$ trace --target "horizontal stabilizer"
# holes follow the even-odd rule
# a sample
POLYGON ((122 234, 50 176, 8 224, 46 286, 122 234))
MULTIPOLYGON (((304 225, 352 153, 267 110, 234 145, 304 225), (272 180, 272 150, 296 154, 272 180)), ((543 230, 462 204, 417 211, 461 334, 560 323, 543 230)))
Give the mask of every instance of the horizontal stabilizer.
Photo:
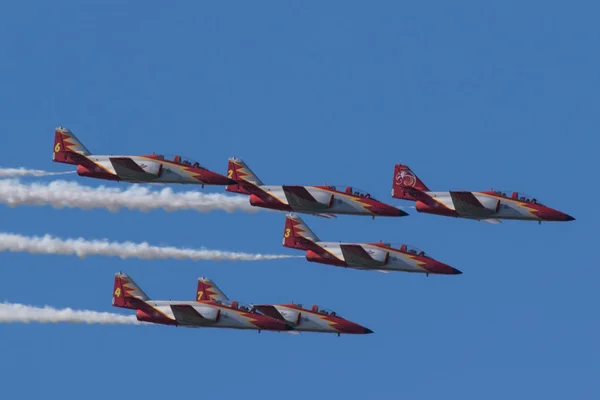
POLYGON ((414 188, 410 187, 406 187, 401 189, 409 196, 411 200, 415 201, 419 201, 434 209, 438 208, 442 205, 435 200, 428 194, 424 192, 414 188))

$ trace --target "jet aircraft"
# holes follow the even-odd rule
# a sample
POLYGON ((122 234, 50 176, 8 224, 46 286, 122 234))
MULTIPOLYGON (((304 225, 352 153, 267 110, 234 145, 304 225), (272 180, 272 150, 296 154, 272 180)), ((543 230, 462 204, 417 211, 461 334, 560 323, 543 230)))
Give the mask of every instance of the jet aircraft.
POLYGON ((394 248, 390 243, 355 243, 333 242, 322 242, 318 238, 298 216, 291 214, 286 217, 282 246, 306 251, 306 257, 308 261, 342 267, 346 267, 364 270, 416 272, 428 274, 443 274, 450 275, 463 273, 457 269, 436 260, 417 248, 403 244, 394 248))
POLYGON ((177 156, 167 158, 163 155, 155 154, 140 156, 119 156, 93 155, 75 136, 69 129, 58 127, 55 131, 53 161, 63 163, 77 165, 77 173, 81 176, 108 180, 138 183, 172 183, 210 185, 224 185, 235 184, 236 182, 224 176, 209 170, 196 162, 177 156))
POLYGON ((426 213, 479 220, 494 223, 500 223, 502 219, 511 220, 531 220, 540 222, 545 221, 571 221, 576 218, 542 204, 535 198, 524 193, 496 190, 477 192, 463 191, 433 192, 405 165, 395 164, 392 191, 392 197, 399 199, 415 201, 417 211, 426 213))
POLYGON ((367 192, 348 186, 334 186, 330 185, 316 186, 301 186, 297 185, 269 186, 264 184, 241 159, 231 158, 228 165, 227 177, 236 181, 236 184, 227 185, 226 191, 243 194, 250 196, 250 204, 257 207, 317 215, 325 217, 333 217, 337 214, 344 214, 374 216, 392 216, 397 217, 409 215, 403 211, 375 199, 367 192))
MULTIPOLYGON (((305 308, 300 304, 291 303, 274 305, 268 304, 245 306, 250 309, 259 312, 264 315, 286 324, 286 326, 291 326, 294 331, 301 332, 313 332, 342 334, 369 334, 373 331, 342 317, 335 312, 319 306, 314 305, 309 308, 305 308)), ((197 300, 202 303, 211 302, 218 304, 233 304, 211 280, 204 278, 199 278, 198 283, 197 296, 197 300)))

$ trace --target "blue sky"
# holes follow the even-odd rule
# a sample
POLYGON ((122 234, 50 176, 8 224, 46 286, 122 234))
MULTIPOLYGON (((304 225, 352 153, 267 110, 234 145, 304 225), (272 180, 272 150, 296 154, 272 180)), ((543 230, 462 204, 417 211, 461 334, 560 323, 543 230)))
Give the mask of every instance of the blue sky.
MULTIPOLYGON (((600 370, 598 304, 596 172, 599 74, 597 4, 552 2, 411 2, 231 2, 223 3, 86 1, 5 3, 0 14, 0 107, 4 132, 0 153, 3 166, 65 171, 71 167, 50 162, 54 126, 68 126, 93 153, 183 153, 224 174, 228 157, 242 157, 263 181, 272 184, 349 184, 368 190, 378 198, 406 206, 390 196, 393 164, 406 162, 431 189, 499 189, 523 191, 577 218, 575 222, 542 224, 511 222, 496 225, 416 214, 400 219, 341 217, 335 220, 304 218, 323 240, 406 242, 417 246, 464 272, 460 277, 369 273, 309 263, 302 259, 251 263, 125 260, 1 253, 0 298, 10 302, 128 313, 110 306, 113 273, 125 270, 155 299, 193 299, 197 276, 210 276, 232 298, 246 302, 316 302, 376 331, 366 336, 301 335, 153 327, 16 324, 0 326, 0 374, 6 398, 35 398, 60 393, 62 398, 190 396, 304 399, 308 396, 358 398, 413 396, 417 398, 597 398, 600 370)), ((274 213, 216 213, 55 210, 49 207, 0 207, 2 231, 31 235, 48 233, 64 237, 79 236, 253 252, 291 253, 280 245, 285 215, 274 213)), ((102 182, 68 177, 94 187, 102 182)))

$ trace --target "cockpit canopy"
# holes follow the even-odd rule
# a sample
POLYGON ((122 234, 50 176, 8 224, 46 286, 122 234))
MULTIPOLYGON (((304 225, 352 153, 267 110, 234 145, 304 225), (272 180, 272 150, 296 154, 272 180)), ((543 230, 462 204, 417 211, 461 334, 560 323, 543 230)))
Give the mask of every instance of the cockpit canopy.
POLYGON ((406 253, 423 257, 432 258, 431 256, 430 256, 422 250, 415 246, 404 244, 388 243, 384 243, 385 246, 392 248, 397 249, 405 253, 406 253))
POLYGON ((529 195, 522 192, 507 191, 497 190, 493 190, 493 193, 497 195, 515 200, 524 201, 529 203, 538 204, 542 204, 534 197, 529 195))
POLYGON ((159 159, 163 159, 169 161, 182 165, 189 166, 195 168, 207 169, 198 162, 190 158, 177 155, 171 155, 157 154, 153 153, 153 157, 154 156, 159 159))
POLYGON ((231 308, 234 309, 251 313, 258 313, 258 311, 252 305, 240 303, 236 301, 226 301, 216 300, 215 303, 217 304, 226 306, 231 308))
POLYGON ((370 195, 371 194, 361 189, 355 187, 343 185, 326 185, 329 189, 338 191, 342 192, 346 194, 353 195, 370 199, 375 199, 374 197, 370 195))
POLYGON ((335 317, 342 318, 342 317, 335 312, 335 311, 324 308, 317 305, 313 305, 311 309, 311 311, 321 314, 335 317))

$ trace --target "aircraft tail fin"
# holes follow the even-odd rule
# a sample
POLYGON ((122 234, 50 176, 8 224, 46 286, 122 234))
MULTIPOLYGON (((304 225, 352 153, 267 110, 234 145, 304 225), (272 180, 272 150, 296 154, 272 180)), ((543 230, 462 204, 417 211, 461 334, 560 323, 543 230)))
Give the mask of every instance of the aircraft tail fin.
POLYGON ((283 241, 283 246, 286 247, 307 250, 311 247, 310 244, 317 242, 319 242, 319 238, 314 234, 301 218, 293 214, 288 214, 286 218, 283 241))
POLYGON ((234 157, 229 159, 227 173, 227 177, 238 182, 236 185, 229 185, 226 187, 226 191, 244 194, 252 194, 247 189, 244 184, 249 184, 252 186, 261 186, 265 184, 256 176, 243 160, 234 157))
POLYGON ((136 283, 127 275, 123 273, 116 273, 115 275, 113 293, 113 301, 112 299, 113 306, 117 307, 133 309, 139 309, 141 303, 144 303, 150 299, 136 283))
POLYGON ((198 284, 197 288, 196 301, 206 301, 210 300, 215 301, 229 301, 228 297, 224 294, 212 280, 203 277, 198 279, 198 284))
POLYGON ((396 198, 408 200, 415 200, 411 194, 415 189, 419 191, 429 191, 429 189, 411 170, 408 166, 401 164, 396 164, 395 166, 393 179, 392 196, 396 198))
POLYGON ((53 152, 53 161, 70 164, 79 164, 81 159, 91 155, 89 151, 68 128, 58 127, 55 130, 55 136, 53 152))

